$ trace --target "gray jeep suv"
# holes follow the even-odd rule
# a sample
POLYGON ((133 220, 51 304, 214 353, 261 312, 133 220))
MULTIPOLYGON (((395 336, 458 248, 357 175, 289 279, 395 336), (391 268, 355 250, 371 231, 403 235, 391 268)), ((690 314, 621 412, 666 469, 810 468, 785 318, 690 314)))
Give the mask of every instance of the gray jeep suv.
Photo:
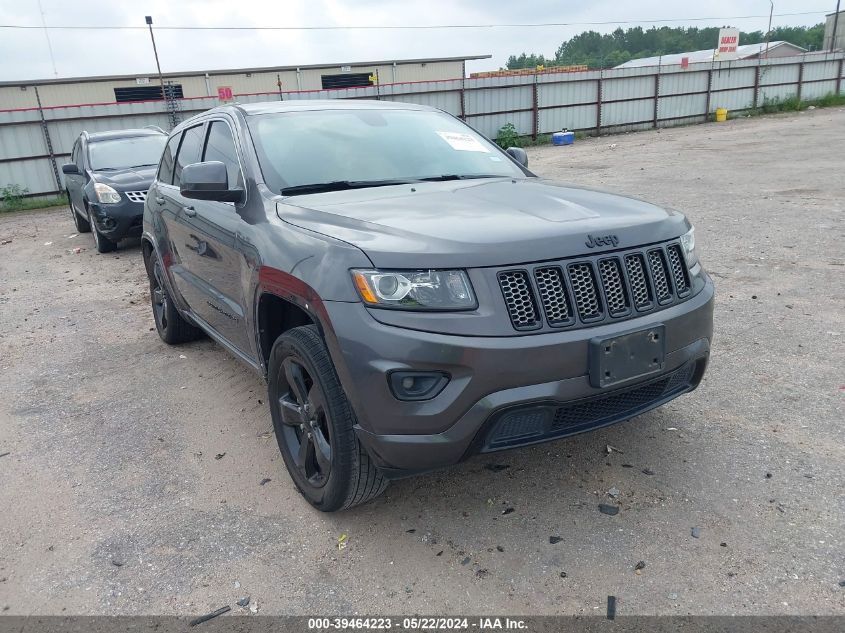
POLYGON ((639 200, 534 177, 522 149, 503 151, 456 118, 435 109, 402 103, 354 101, 295 101, 282 103, 221 106, 184 122, 172 132, 144 207, 143 248, 157 330, 165 343, 180 343, 206 333, 266 378, 275 433, 290 476, 308 501, 320 510, 333 511, 365 502, 381 492, 389 479, 455 464, 469 456, 561 438, 634 417, 697 387, 706 368, 712 334, 713 286, 698 260, 691 225, 683 215, 639 200))

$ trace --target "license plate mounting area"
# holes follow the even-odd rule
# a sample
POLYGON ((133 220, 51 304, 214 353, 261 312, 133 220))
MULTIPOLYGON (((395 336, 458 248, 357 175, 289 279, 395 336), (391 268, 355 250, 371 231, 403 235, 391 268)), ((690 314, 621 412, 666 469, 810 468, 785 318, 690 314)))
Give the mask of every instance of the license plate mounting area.
POLYGON ((590 381, 592 386, 603 388, 625 382, 638 377, 643 377, 661 372, 665 365, 665 325, 659 324, 649 328, 611 337, 593 339, 590 343, 590 381))

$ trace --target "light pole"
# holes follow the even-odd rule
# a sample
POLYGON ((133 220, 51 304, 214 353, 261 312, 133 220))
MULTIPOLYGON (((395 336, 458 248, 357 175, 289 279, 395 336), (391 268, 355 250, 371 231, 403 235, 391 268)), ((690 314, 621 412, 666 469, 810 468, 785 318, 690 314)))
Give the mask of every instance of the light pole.
POLYGON ((157 69, 161 87, 162 100, 166 102, 166 97, 164 81, 160 66, 157 50, 152 27, 153 19, 152 21, 152 16, 145 16, 145 21, 149 28, 157 69))
POLYGON ((768 58, 769 42, 771 35, 772 22, 773 12, 773 0, 769 0, 771 5, 770 12, 768 28, 766 35, 766 44, 764 57, 768 58))
POLYGON ((53 68, 54 76, 58 79, 58 74, 56 65, 51 41, 47 27, 46 20, 42 5, 41 0, 38 0, 38 5, 41 18, 42 25, 47 43, 51 62, 53 68))

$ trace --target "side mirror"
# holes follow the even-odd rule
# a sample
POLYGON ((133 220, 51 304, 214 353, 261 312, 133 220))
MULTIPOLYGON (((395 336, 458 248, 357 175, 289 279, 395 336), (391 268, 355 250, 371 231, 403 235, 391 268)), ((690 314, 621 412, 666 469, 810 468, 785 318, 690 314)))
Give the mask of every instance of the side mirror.
POLYGON ((76 175, 80 174, 78 166, 74 163, 70 163, 62 165, 62 172, 67 175, 76 175))
POLYGON ((226 167, 221 161, 208 161, 186 165, 181 172, 180 181, 180 192, 182 196, 192 199, 225 202, 241 202, 244 198, 244 191, 240 189, 228 189, 228 176, 226 167))
POLYGON ((521 165, 527 168, 528 164, 528 158, 527 154, 524 149, 517 147, 509 147, 505 152, 509 155, 521 165))

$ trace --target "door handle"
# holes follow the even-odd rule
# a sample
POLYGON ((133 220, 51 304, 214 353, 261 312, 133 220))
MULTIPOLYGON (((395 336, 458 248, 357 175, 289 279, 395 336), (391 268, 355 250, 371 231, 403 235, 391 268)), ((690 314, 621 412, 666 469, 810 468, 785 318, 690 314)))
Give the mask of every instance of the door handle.
POLYGON ((166 202, 165 198, 160 196, 155 196, 155 198, 154 199, 157 204, 162 205, 166 202))
POLYGON ((192 206, 184 206, 182 207, 184 214, 188 217, 195 217, 197 213, 194 207, 192 206))

